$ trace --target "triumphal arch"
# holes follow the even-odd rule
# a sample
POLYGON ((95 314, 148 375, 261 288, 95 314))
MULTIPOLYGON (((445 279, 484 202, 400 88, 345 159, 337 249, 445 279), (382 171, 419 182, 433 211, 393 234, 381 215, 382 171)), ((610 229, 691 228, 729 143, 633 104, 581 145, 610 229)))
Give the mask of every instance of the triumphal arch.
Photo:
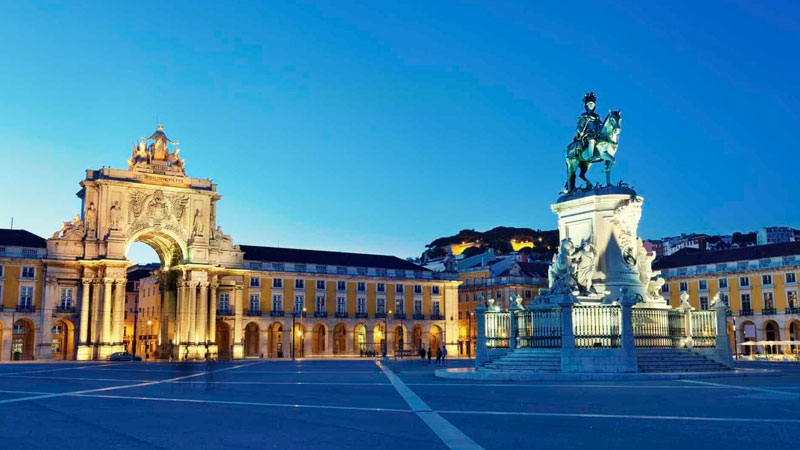
MULTIPOLYGON (((54 305, 58 280, 79 280, 78 342, 77 360, 102 359, 114 352, 123 350, 123 334, 125 307, 126 269, 132 264, 125 255, 133 242, 144 242, 155 250, 161 262, 159 274, 162 292, 159 337, 160 354, 179 359, 200 358, 217 355, 216 314, 215 300, 219 292, 229 292, 229 297, 238 305, 242 304, 243 253, 217 224, 216 206, 221 197, 211 180, 188 177, 177 143, 169 139, 160 125, 150 137, 144 137, 133 147, 127 170, 108 168, 88 170, 77 195, 81 200, 81 209, 74 219, 65 223, 47 242, 48 249, 46 303, 54 305)), ((231 350, 234 358, 242 357, 241 344, 237 339, 231 350)), ((235 336, 241 335, 241 323, 234 323, 235 336)))

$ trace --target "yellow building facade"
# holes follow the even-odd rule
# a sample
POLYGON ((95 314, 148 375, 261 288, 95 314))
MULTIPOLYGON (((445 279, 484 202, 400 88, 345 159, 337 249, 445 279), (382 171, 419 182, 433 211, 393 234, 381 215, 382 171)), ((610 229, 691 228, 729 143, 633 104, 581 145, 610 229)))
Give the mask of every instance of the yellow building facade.
POLYGON ((736 354, 750 354, 758 353, 775 355, 795 354, 800 347, 796 345, 769 345, 763 346, 741 345, 746 342, 759 342, 800 341, 800 308, 797 279, 800 274, 800 243, 791 242, 714 251, 683 251, 662 258, 654 264, 655 268, 661 270, 666 282, 661 292, 673 307, 680 305, 682 293, 688 294, 688 300, 692 307, 698 309, 708 309, 715 296, 719 295, 730 307, 729 326, 730 335, 735 336, 736 354))

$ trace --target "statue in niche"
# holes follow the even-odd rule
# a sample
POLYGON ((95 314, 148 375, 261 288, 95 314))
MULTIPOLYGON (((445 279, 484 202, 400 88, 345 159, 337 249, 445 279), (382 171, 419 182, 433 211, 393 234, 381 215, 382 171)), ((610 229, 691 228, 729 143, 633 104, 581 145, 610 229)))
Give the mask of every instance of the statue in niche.
POLYGON ((203 236, 204 227, 203 226, 203 217, 200 209, 196 209, 196 211, 193 219, 192 232, 192 236, 203 236))
POLYGON ((96 222, 96 209, 94 203, 90 202, 89 206, 87 208, 85 215, 85 222, 87 231, 87 235, 90 235, 94 233, 96 222))
POLYGON ((110 228, 113 230, 120 230, 121 208, 119 201, 114 201, 114 204, 110 208, 109 214, 110 218, 110 228))

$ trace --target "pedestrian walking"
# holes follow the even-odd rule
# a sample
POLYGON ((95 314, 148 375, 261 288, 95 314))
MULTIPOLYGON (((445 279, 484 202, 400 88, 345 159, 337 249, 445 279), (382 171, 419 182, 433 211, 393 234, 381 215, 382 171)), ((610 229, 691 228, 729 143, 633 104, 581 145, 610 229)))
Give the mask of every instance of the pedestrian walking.
POLYGON ((442 349, 442 364, 446 366, 446 361, 447 351, 446 346, 443 346, 442 349))
POLYGON ((429 347, 427 351, 427 365, 430 365, 432 356, 432 351, 430 347, 429 347))
POLYGON ((440 365, 442 356, 442 352, 440 347, 437 346, 436 353, 436 359, 435 361, 436 365, 440 365))
POLYGON ((421 365, 424 366, 425 364, 426 351, 425 350, 423 347, 420 347, 418 353, 418 354, 420 357, 421 365))

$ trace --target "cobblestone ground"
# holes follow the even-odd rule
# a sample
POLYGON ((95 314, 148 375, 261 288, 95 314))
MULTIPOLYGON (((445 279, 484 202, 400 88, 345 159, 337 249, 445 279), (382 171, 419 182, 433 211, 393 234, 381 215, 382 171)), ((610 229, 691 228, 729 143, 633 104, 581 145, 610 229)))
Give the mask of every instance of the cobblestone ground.
MULTIPOLYGON (((672 381, 552 383, 505 383, 445 380, 433 376, 434 366, 421 366, 415 361, 378 363, 374 360, 289 362, 246 360, 221 363, 12 363, 0 365, 0 448, 198 448, 412 448, 417 450, 444 448, 504 449, 517 448, 643 448, 652 449, 723 448, 727 449, 794 448, 800 433, 800 366, 774 365, 782 371, 779 376, 672 381)), ((454 361, 450 365, 467 365, 468 361, 454 361)))

